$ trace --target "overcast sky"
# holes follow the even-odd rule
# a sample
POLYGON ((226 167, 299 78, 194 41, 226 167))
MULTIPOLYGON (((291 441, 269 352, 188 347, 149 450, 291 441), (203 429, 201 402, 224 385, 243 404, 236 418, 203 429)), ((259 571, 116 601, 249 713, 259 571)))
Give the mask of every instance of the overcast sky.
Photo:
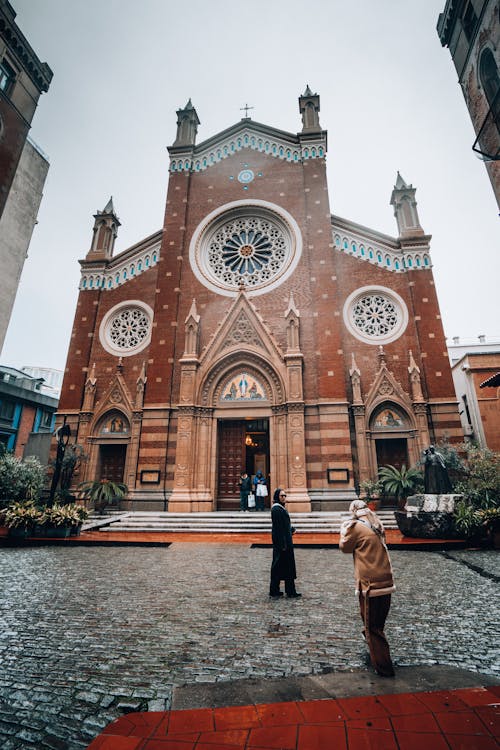
POLYGON ((500 339, 498 316, 500 231, 497 206, 484 164, 471 151, 475 136, 448 49, 442 48, 435 29, 446 0, 268 0, 140 0, 12 0, 18 24, 41 60, 48 62, 55 74, 49 91, 41 97, 30 135, 49 157, 51 167, 1 360, 3 364, 64 368, 77 297, 79 264, 89 249, 95 212, 104 208, 111 194, 121 223, 115 251, 119 252, 162 227, 168 176, 168 147, 176 136, 176 111, 191 98, 200 119, 198 143, 240 120, 245 102, 255 108, 248 113, 255 120, 293 133, 302 129, 297 100, 307 84, 321 96, 320 123, 328 132, 328 171, 331 212, 393 236, 398 235, 390 199, 397 171, 416 188, 421 225, 430 235, 434 272, 446 336, 474 338, 481 334, 500 339))

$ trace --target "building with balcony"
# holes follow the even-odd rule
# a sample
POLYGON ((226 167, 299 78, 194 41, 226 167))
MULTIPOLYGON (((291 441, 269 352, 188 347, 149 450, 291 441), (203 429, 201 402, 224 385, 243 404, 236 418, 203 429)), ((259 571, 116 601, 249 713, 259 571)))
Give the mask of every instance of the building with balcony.
POLYGON ((448 47, 458 74, 458 78, 473 125, 476 135, 472 148, 485 162, 497 201, 500 207, 500 8, 497 0, 447 0, 444 10, 439 17, 437 29, 442 45, 448 47))

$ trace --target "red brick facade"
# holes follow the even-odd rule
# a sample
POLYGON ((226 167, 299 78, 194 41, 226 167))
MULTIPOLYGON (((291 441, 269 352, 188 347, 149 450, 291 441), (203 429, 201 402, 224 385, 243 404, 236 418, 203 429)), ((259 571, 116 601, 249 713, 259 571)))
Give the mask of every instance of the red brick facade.
POLYGON ((354 497, 360 481, 375 476, 382 456, 394 463, 415 464, 427 443, 447 436, 453 441, 462 437, 431 267, 427 236, 419 225, 413 187, 399 177, 392 195, 401 236, 392 238, 331 215, 326 176, 326 132, 319 127, 319 97, 308 91, 299 99, 304 127, 296 136, 246 119, 207 141, 194 145, 198 119, 191 104, 179 112, 178 138, 170 149, 171 167, 163 230, 113 258, 113 245, 118 222, 111 203, 97 215, 92 248, 82 266, 82 280, 59 409, 90 454, 86 478, 101 476, 109 461, 120 461, 136 507, 168 506, 169 510, 212 510, 238 502, 236 479, 241 470, 264 466, 270 490, 286 485, 291 510, 329 509, 354 497), (139 322, 152 309, 149 332, 137 343, 131 309, 139 322), (110 432, 110 417, 119 413, 127 423, 122 433, 110 432), (222 450, 230 430, 240 436, 235 452, 222 450), (249 272, 235 283, 232 261, 249 272), (103 224, 110 228, 106 248, 99 252, 103 224), (262 268, 257 261, 259 241, 265 244, 262 268))

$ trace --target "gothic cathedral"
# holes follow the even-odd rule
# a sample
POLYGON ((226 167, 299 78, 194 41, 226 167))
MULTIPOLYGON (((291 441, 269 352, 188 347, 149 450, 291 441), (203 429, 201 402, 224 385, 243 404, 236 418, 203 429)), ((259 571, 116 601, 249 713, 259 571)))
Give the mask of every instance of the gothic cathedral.
POLYGON ((428 236, 420 226, 414 188, 398 174, 391 198, 399 234, 394 238, 331 214, 326 176, 327 133, 319 123, 320 98, 308 88, 298 100, 303 128, 295 135, 246 118, 197 145, 198 114, 190 102, 177 113, 177 137, 170 150, 169 181, 163 229, 114 256, 119 223, 112 201, 96 213, 91 247, 81 265, 81 282, 59 410, 59 422, 66 418, 75 439, 89 456, 77 480, 107 478, 128 484, 132 508, 189 512, 238 508, 238 480, 242 471, 265 473, 270 491, 286 486, 290 511, 343 509, 358 492, 360 481, 375 478, 381 465, 414 466, 426 445, 446 438, 460 442, 462 435, 432 270, 428 236))

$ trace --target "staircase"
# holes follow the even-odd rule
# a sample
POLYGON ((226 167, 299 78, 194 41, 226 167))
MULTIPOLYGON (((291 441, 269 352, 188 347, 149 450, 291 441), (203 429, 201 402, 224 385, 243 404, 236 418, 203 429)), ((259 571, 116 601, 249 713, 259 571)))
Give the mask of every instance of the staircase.
MULTIPOLYGON (((115 512, 107 516, 93 516, 84 524, 84 530, 98 530, 102 532, 165 532, 172 533, 193 532, 212 533, 270 533, 271 529, 270 511, 258 512, 232 512, 176 513, 149 511, 137 511, 135 512, 115 512)), ((351 517, 348 511, 334 511, 329 512, 291 513, 291 521, 297 532, 322 533, 339 533, 341 523, 351 517)), ((397 529, 394 511, 383 509, 377 513, 386 529, 397 529)))

